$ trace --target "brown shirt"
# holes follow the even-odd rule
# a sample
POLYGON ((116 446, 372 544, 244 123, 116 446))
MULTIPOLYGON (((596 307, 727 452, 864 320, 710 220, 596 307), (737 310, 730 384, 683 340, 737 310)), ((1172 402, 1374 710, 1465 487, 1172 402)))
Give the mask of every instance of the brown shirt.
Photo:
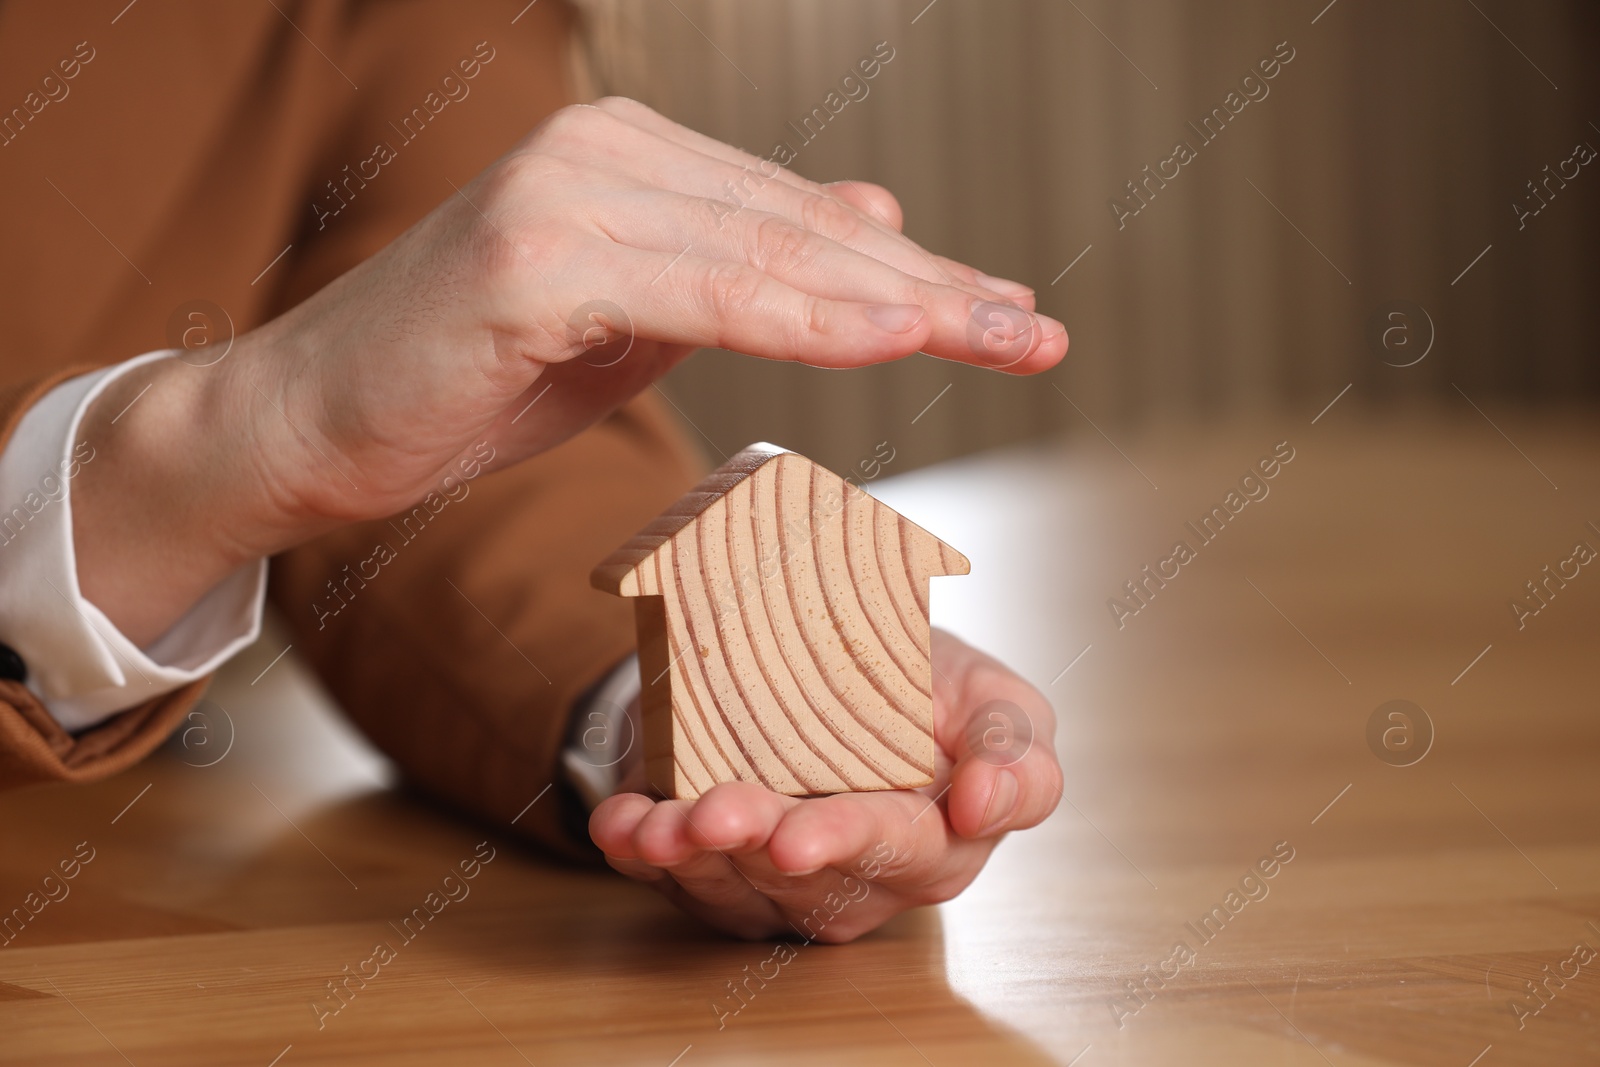
MULTIPOLYGON (((436 2, 135 3, 2 2, 0 19, 0 435, 8 436, 29 404, 63 375, 178 343, 172 320, 195 301, 209 301, 242 333, 285 309, 378 250, 512 145, 548 113, 571 99, 570 12, 558 3, 436 2)), ((593 430, 521 466, 474 480, 467 495, 404 528, 380 522, 348 527, 273 561, 271 598, 296 632, 295 642, 354 720, 425 790, 473 814, 505 824, 548 784, 557 784, 515 827, 571 854, 582 822, 556 768, 571 704, 633 647, 630 605, 588 589, 589 568, 692 484, 697 461, 655 405, 637 401, 593 430), (375 578, 359 581, 380 542, 392 549, 375 578)), ((102 777, 130 765, 160 743, 201 693, 200 683, 133 709, 75 737, 62 731, 24 686, 0 680, 0 786, 102 777)))

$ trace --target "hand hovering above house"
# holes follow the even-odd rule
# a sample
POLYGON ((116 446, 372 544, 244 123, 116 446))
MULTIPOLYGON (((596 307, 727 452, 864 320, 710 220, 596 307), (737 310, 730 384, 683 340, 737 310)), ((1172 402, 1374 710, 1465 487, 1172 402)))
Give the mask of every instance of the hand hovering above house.
POLYGON ((155 362, 104 390, 84 422, 95 433, 120 416, 118 445, 75 486, 73 507, 82 590, 137 645, 156 639, 209 590, 241 567, 349 523, 384 517, 415 505, 457 461, 486 443, 502 468, 549 449, 615 410, 699 346, 720 346, 764 358, 831 367, 863 367, 920 352, 1010 373, 1036 373, 1056 364, 1067 350, 1065 327, 1033 312, 1033 290, 929 253, 899 233, 900 206, 884 188, 854 181, 822 186, 673 123, 639 103, 615 98, 557 111, 475 179, 444 195, 440 205, 391 244, 284 314, 235 340, 229 356, 201 377, 175 359, 155 362), (737 214, 719 210, 725 184, 762 177, 761 191, 737 214))

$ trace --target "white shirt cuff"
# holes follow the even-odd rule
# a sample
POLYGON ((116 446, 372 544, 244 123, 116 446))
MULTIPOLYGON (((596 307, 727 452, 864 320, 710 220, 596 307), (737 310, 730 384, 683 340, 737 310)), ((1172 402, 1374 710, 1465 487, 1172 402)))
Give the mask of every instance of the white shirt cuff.
POLYGON ((265 592, 266 560, 245 566, 212 589, 165 634, 141 650, 80 592, 72 530, 70 481, 97 456, 93 443, 78 440, 83 414, 104 388, 127 371, 172 354, 163 350, 62 382, 26 411, 0 457, 0 641, 17 651, 28 668, 27 684, 66 731, 77 731, 204 677, 255 639, 260 629, 265 592))
POLYGON ((630 655, 613 670, 585 703, 574 709, 574 719, 569 743, 562 753, 562 763, 567 778, 591 812, 602 801, 615 793, 620 782, 622 762, 634 746, 642 742, 637 724, 628 713, 629 706, 637 702, 642 691, 638 655, 630 655))

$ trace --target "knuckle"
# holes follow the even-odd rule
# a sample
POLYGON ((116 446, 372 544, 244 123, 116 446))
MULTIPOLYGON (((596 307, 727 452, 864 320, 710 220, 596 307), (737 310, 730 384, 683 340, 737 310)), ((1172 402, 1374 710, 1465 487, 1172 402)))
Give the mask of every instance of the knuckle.
POLYGON ((542 122, 532 135, 534 143, 542 147, 554 147, 574 145, 591 141, 615 119, 597 105, 575 104, 563 107, 553 113, 542 122))
POLYGON ((555 261, 563 255, 563 242, 556 235, 543 231, 534 236, 527 233, 528 227, 509 220, 494 221, 476 217, 472 243, 479 250, 478 259, 492 287, 497 284, 516 287, 529 285, 551 275, 555 267, 555 261))
POLYGON ((876 882, 881 882, 893 885, 912 884, 922 881, 923 870, 913 848, 901 847, 893 850, 887 858, 879 858, 877 872, 872 879, 876 882))
POLYGON ((854 183, 858 187, 860 194, 893 219, 898 220, 902 215, 902 208, 898 199, 889 189, 879 183, 859 181, 854 183))
POLYGON ((821 249, 816 234, 795 226, 787 220, 777 216, 769 216, 759 221, 754 228, 749 258, 754 266, 764 270, 786 273, 802 269, 818 256, 821 249))
POLYGON ((761 275, 738 263, 720 263, 707 268, 702 281, 702 299, 715 320, 723 325, 746 318, 755 310, 761 290, 761 275))
POLYGON ((903 285, 904 291, 899 298, 902 302, 919 304, 925 308, 950 308, 953 314, 967 315, 973 297, 955 286, 909 276, 909 283, 903 285))
POLYGON ((876 196, 869 201, 875 206, 874 214, 880 216, 880 220, 897 232, 902 231, 904 224, 904 211, 897 197, 882 187, 876 187, 881 195, 876 196))
POLYGON ((858 233, 862 226, 862 220, 854 210, 833 196, 822 193, 806 194, 800 205, 799 214, 805 228, 838 241, 847 241, 858 233))
POLYGON ((595 101, 593 106, 605 112, 619 116, 643 116, 657 114, 654 110, 639 101, 628 97, 617 95, 608 95, 595 101))
POLYGON ((973 268, 950 258, 928 253, 928 259, 935 268, 938 274, 944 276, 945 283, 954 287, 969 286, 978 286, 977 276, 978 272, 973 268))
POLYGON ((515 152, 497 161, 486 170, 483 177, 484 198, 473 197, 473 203, 487 212, 493 204, 523 202, 531 190, 543 189, 568 174, 572 167, 536 144, 530 148, 515 152))
POLYGON ((797 348, 807 337, 827 333, 830 327, 829 312, 830 305, 821 298, 812 294, 804 294, 801 313, 797 325, 798 335, 794 338, 797 348))

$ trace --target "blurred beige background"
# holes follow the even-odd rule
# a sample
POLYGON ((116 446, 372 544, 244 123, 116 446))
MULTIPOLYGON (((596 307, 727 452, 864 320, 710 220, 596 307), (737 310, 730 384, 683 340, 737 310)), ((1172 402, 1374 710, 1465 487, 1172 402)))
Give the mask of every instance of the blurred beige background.
POLYGON ((595 0, 585 5, 601 87, 641 98, 681 122, 765 156, 782 140, 798 152, 791 167, 819 181, 853 176, 884 183, 902 198, 909 234, 931 248, 1036 287, 1042 310, 1067 322, 1073 343, 1065 364, 1040 378, 1013 378, 920 357, 887 367, 836 373, 704 352, 671 376, 665 391, 704 437, 710 457, 767 437, 844 472, 890 445, 892 472, 1037 435, 1109 432, 1174 419, 1212 421, 1282 409, 1313 415, 1350 384, 1344 403, 1470 410, 1463 396, 1497 411, 1595 396, 1600 163, 1580 164, 1575 145, 1600 146, 1596 51, 1600 13, 1594 3, 1493 0, 1213 0, 1204 4, 1157 0, 595 0), (1169 158, 1181 140, 1197 153, 1171 180, 1146 184, 1140 212, 1118 219, 1110 200, 1138 207, 1125 185, 1169 158), (833 92, 855 96, 805 141, 795 127, 833 92), (870 82, 840 84, 883 41, 894 55, 870 82), (1190 125, 1229 105, 1239 109, 1209 144, 1190 125), (1261 60, 1293 52, 1271 80, 1240 85, 1261 60), (1543 209, 1520 219, 1514 203, 1537 206, 1527 182, 1542 181, 1543 209))

